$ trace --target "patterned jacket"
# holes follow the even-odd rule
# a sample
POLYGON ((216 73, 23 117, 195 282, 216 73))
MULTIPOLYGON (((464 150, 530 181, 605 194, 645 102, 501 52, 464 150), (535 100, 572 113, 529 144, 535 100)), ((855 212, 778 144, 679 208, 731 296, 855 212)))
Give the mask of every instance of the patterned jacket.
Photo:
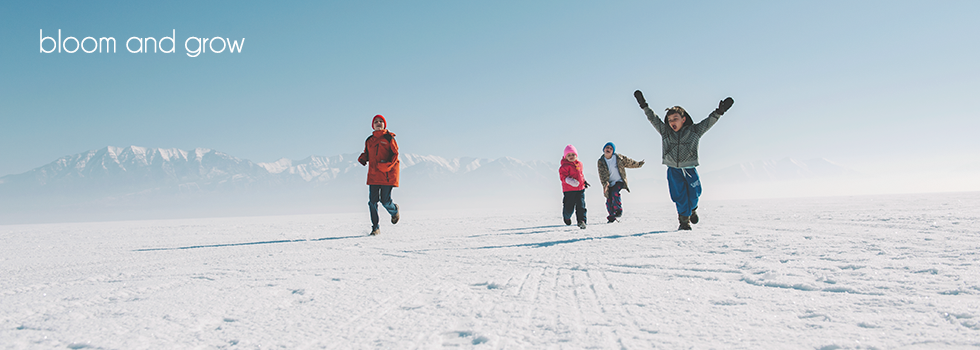
POLYGON ((720 119, 721 115, 713 112, 705 119, 698 123, 684 126, 677 132, 673 131, 653 110, 648 107, 643 109, 649 121, 662 136, 663 164, 675 168, 691 168, 699 165, 698 160, 698 153, 699 141, 702 135, 716 123, 720 119))
MULTIPOLYGON (((616 153, 618 170, 624 184, 623 188, 629 191, 625 168, 639 168, 645 163, 642 161, 638 162, 620 154, 616 153)), ((604 156, 600 156, 598 163, 598 170, 600 181, 603 187, 603 193, 608 199, 608 188, 613 184, 609 184, 610 172, 604 156)))

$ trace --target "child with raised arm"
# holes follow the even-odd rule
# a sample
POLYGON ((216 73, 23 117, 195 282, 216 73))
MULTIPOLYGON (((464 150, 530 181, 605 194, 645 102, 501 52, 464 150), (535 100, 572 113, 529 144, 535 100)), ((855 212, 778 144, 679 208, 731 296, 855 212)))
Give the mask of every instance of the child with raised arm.
POLYGON ((372 223, 372 230, 369 234, 373 236, 380 234, 379 218, 377 205, 379 201, 391 216, 391 223, 396 224, 400 218, 399 207, 391 200, 391 190, 399 185, 399 171, 400 163, 398 157, 399 153, 397 143, 394 138, 395 134, 386 129, 386 119, 381 115, 375 115, 372 120, 373 133, 366 139, 364 150, 357 160, 363 165, 368 165, 367 183, 369 187, 369 206, 372 223))
POLYGON ((606 198, 607 219, 609 223, 615 222, 618 218, 622 216, 622 204, 620 191, 624 189, 629 193, 629 189, 626 177, 626 168, 638 168, 643 166, 645 162, 642 160, 638 162, 615 152, 615 143, 607 142, 603 148, 603 156, 600 157, 597 164, 600 181, 603 187, 603 193, 606 198))
POLYGON ((573 212, 576 214, 577 223, 580 229, 586 229, 586 213, 584 191, 589 185, 585 179, 582 164, 578 159, 577 151, 573 145, 567 145, 564 151, 564 155, 561 161, 561 165, 559 169, 559 173, 564 195, 563 202, 563 217, 565 225, 571 225, 571 216, 573 212))
POLYGON ((649 107, 641 91, 635 90, 634 96, 650 122, 662 137, 663 164, 668 166, 667 177, 671 199, 675 204, 678 212, 679 230, 691 230, 690 224, 696 224, 700 221, 697 214, 698 202, 701 191, 701 183, 697 172, 699 140, 706 131, 710 129, 733 104, 734 100, 730 97, 720 101, 718 107, 705 119, 695 124, 688 113, 681 106, 676 106, 666 109, 666 115, 663 120, 649 107))

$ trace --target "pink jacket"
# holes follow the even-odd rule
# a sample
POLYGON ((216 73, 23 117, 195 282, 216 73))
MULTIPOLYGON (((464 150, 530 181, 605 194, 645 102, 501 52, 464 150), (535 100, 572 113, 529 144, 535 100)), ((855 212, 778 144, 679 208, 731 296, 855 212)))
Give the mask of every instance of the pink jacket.
POLYGON ((562 184, 563 192, 576 191, 580 191, 585 189, 585 182, 582 164, 580 161, 570 162, 566 159, 562 157, 561 161, 561 165, 559 169, 560 180, 562 184), (570 178, 569 177, 578 182, 578 186, 573 186, 566 182, 566 178, 570 178))

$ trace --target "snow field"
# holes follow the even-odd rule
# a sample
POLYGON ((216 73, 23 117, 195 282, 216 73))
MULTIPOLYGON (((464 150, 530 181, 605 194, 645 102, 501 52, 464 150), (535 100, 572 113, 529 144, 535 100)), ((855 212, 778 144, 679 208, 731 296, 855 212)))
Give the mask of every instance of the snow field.
POLYGON ((623 221, 605 225, 604 208, 589 204, 591 224, 586 230, 561 224, 560 205, 535 212, 404 212, 399 225, 382 224, 382 235, 370 238, 367 212, 351 214, 0 226, 0 345, 6 349, 39 348, 103 349, 212 348, 258 349, 439 348, 577 349, 582 348, 891 349, 980 348, 980 192, 921 195, 701 202, 702 221, 689 232, 676 232, 676 215, 670 203, 635 204, 625 195, 623 221))

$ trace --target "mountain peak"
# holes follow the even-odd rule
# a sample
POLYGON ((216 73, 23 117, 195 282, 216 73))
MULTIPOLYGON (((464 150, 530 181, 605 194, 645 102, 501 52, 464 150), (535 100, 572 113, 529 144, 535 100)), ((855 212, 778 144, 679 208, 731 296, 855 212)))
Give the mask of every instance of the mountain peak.
POLYGON ((282 173, 292 167, 293 163, 290 159, 286 158, 282 158, 274 162, 266 163, 257 163, 257 165, 265 169, 271 173, 276 174, 282 173))

